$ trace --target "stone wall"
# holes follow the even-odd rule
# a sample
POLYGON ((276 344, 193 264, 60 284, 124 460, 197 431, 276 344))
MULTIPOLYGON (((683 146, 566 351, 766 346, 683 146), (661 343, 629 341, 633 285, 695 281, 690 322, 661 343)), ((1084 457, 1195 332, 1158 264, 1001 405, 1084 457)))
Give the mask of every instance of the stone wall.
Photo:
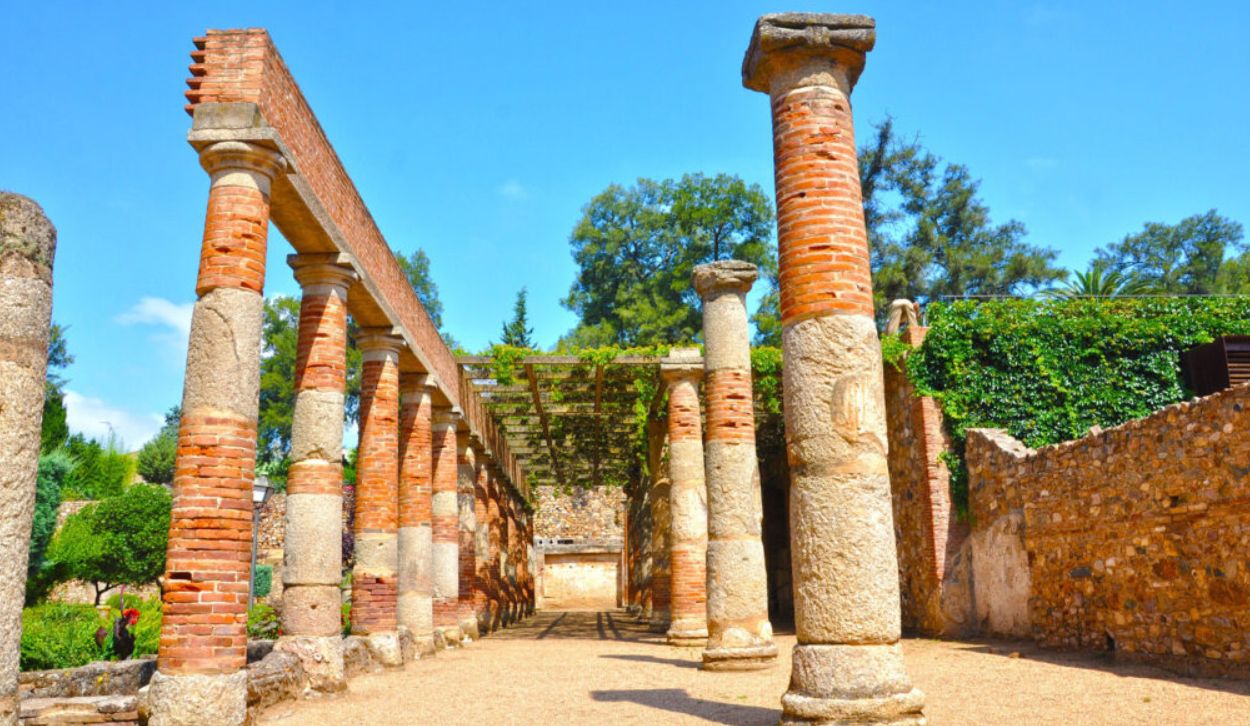
POLYGON ((1250 387, 1243 385, 1208 397, 1168 407, 1148 417, 1066 443, 1032 451, 1000 431, 970 430, 967 448, 972 515, 976 526, 972 537, 973 578, 977 617, 990 631, 1029 632, 1044 646, 1114 651, 1118 657, 1149 662, 1194 675, 1250 676, 1250 568, 1250 387))
POLYGON ((623 489, 611 486, 589 487, 574 487, 569 493, 552 486, 535 487, 537 498, 535 524, 535 536, 541 540, 554 540, 571 539, 576 542, 599 541, 620 541, 623 537, 625 494, 623 489))

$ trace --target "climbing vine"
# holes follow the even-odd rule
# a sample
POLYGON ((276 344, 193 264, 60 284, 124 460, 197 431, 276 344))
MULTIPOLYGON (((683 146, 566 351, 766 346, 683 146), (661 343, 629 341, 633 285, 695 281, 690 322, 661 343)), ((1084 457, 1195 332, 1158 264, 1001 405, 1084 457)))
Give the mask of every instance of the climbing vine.
MULTIPOLYGON (((963 462, 966 430, 981 427, 1002 428, 1032 448, 1080 438, 1093 426, 1111 427, 1146 415, 1191 395, 1182 382, 1180 352, 1226 334, 1250 334, 1250 297, 1173 297, 1169 298, 1116 299, 963 301, 931 304, 926 310, 930 325, 924 344, 905 359, 906 372, 920 394, 933 396, 940 402, 952 440, 952 495, 961 512, 968 509, 967 479, 963 462)), ((883 351, 894 349, 883 342, 883 351)))

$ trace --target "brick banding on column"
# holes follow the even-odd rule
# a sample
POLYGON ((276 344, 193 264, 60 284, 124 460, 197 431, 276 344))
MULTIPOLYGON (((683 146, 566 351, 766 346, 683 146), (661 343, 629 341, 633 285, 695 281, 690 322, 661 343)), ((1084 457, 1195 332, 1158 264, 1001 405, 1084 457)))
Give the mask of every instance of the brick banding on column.
POLYGON ((458 481, 458 467, 456 434, 460 415, 447 408, 435 407, 432 430, 432 487, 433 615, 435 628, 441 631, 448 645, 459 645, 463 636, 459 628, 458 605, 459 583, 459 521, 457 495, 458 481))
POLYGON ((864 722, 900 724, 923 724, 923 695, 909 683, 900 648, 899 585, 887 466, 881 352, 873 313, 870 260, 863 215, 850 102, 851 91, 875 42, 875 21, 865 16, 791 13, 760 17, 742 66, 745 87, 770 94, 773 119, 778 229, 787 451, 792 475, 790 525, 796 633, 790 689, 782 698, 782 724, 864 722))
POLYGON ((475 490, 478 473, 477 449, 470 434, 466 431, 457 433, 457 463, 458 579, 457 616, 459 626, 464 637, 471 639, 479 638, 475 601, 476 567, 476 533, 475 490))
POLYGON ((431 521, 432 511, 432 394, 434 387, 427 374, 403 374, 401 378, 400 475, 398 502, 399 547, 398 596, 398 622, 412 632, 422 654, 435 653, 433 630, 432 537, 431 521))
POLYGON ((708 372, 704 391, 708 401, 707 419, 708 439, 755 442, 754 412, 751 371, 719 369, 708 372))
POLYGON ((707 503, 698 383, 703 374, 703 362, 697 349, 675 349, 660 363, 660 373, 668 388, 668 422, 671 537, 669 562, 670 604, 672 619, 666 638, 671 645, 705 647, 708 635, 706 603, 707 503))

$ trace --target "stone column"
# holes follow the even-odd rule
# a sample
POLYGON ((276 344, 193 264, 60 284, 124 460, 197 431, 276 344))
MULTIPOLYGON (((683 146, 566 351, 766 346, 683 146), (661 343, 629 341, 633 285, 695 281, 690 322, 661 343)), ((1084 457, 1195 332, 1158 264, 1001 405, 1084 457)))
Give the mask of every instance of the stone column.
POLYGON ((788 454, 792 472, 790 522, 797 640, 790 689, 783 698, 783 723, 923 723, 923 695, 909 683, 900 646, 899 587, 887 468, 881 354, 874 319, 870 266, 849 97, 876 37, 872 18, 849 15, 785 14, 763 16, 757 24, 743 64, 744 86, 771 95, 780 256, 780 308, 783 328, 784 400, 788 454))
POLYGON ((0 405, 0 499, 0 614, 0 724, 17 724, 19 715, 18 684, 21 624, 35 496, 52 303, 52 271, 57 232, 37 203, 26 197, 0 191, 0 405))
POLYGON ((459 576, 459 523, 457 497, 458 480, 457 439, 456 435, 460 414, 447 407, 436 406, 434 410, 432 433, 433 472, 432 477, 432 558, 434 627, 449 648, 461 645, 463 635, 459 627, 458 608, 459 576))
POLYGON ((498 470, 493 470, 487 499, 488 553, 486 575, 486 590, 488 597, 488 608, 490 612, 489 631, 497 630, 502 624, 502 602, 500 582, 501 554, 501 528, 500 499, 504 479, 498 470))
POLYGON ((745 296, 758 275, 754 264, 728 259, 694 268, 694 284, 703 302, 707 414, 706 477, 708 504, 707 592, 709 643, 703 654, 703 668, 714 670, 742 670, 773 666, 777 653, 768 616, 767 576, 762 539, 762 510, 758 462, 756 453, 750 349, 745 296))
POLYGON ((474 601, 476 561, 475 539, 476 535, 475 490, 477 478, 477 452, 470 431, 459 431, 457 435, 457 453, 458 469, 457 492, 458 546, 458 587, 457 610, 458 625, 465 640, 473 640, 478 638, 476 611, 474 601))
POLYGON ((294 388, 295 394, 286 505, 281 623, 283 634, 276 647, 299 657, 314 691, 335 692, 346 687, 342 649, 341 622, 342 539, 338 534, 342 521, 342 454, 346 373, 346 303, 349 286, 356 277, 346 256, 337 254, 293 255, 288 260, 302 289, 294 388))
POLYGON ((666 633, 671 621, 671 589, 670 544, 671 538, 670 481, 664 463, 666 444, 666 431, 661 422, 651 421, 649 425, 649 450, 651 526, 650 536, 651 564, 651 607, 648 619, 651 632, 666 633))
POLYGON ((246 612, 250 570, 252 500, 257 424, 264 277, 271 181, 285 167, 281 155, 265 147, 240 142, 217 142, 201 151, 201 163, 212 177, 189 340, 163 593, 163 618, 157 668, 150 685, 150 722, 155 726, 196 723, 208 726, 243 723, 246 716, 246 612))
POLYGON ((475 525, 473 544, 474 554, 473 593, 473 606, 479 637, 490 632, 491 619, 490 615, 488 574, 490 557, 490 526, 488 510, 488 503, 493 464, 493 458, 488 450, 483 449, 477 455, 477 476, 474 486, 474 498, 473 502, 475 525))
POLYGON ((399 627, 408 629, 413 636, 420 655, 436 654, 433 616, 432 545, 431 515, 432 511, 432 386, 428 374, 401 373, 401 406, 399 452, 400 456, 399 506, 397 619, 399 627))
POLYGON ((703 363, 697 348, 672 349, 669 357, 661 361, 660 373, 668 388, 668 423, 671 533, 670 555, 672 620, 667 639, 671 646, 706 647, 708 637, 706 583, 707 531, 707 491, 705 481, 702 428, 698 386, 703 373, 703 363))
POLYGON ((363 354, 355 511, 355 563, 352 582, 352 634, 366 636, 371 650, 385 666, 402 666, 402 651, 397 631, 398 509, 399 354, 404 342, 389 328, 364 330, 356 341, 363 354))

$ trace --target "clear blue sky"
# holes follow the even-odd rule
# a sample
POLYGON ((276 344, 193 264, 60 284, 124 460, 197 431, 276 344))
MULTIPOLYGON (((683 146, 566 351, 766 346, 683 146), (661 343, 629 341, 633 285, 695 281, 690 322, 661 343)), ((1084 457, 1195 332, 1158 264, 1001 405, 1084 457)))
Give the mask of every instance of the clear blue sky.
MULTIPOLYGON (((495 338, 519 287, 527 286, 537 340, 548 346, 575 321, 559 304, 574 276, 566 240, 584 202, 608 184, 696 171, 736 173, 772 192, 770 125, 766 99, 740 86, 739 67, 754 20, 761 13, 797 9, 869 13, 878 19, 878 41, 853 100, 860 131, 888 114, 935 153, 971 167, 996 220, 1023 220, 1032 242, 1059 248, 1063 264, 1083 268, 1093 249, 1154 221, 1172 222, 1211 208, 1250 224, 1250 43, 1250 3, 1078 2, 773 2, 475 3, 468 9, 425 3, 252 2, 121 4, 20 3, 7 8, 0 32, 0 186, 38 199, 59 229, 55 309, 77 361, 68 372, 72 425, 94 435, 111 423, 133 449, 155 430, 161 412, 178 401, 208 183, 184 137, 190 122, 182 108, 192 37, 211 27, 267 27, 391 245, 403 251, 421 245, 431 258, 449 330, 471 349, 495 338)), ((295 293, 283 239, 273 235, 267 293, 295 293)))

